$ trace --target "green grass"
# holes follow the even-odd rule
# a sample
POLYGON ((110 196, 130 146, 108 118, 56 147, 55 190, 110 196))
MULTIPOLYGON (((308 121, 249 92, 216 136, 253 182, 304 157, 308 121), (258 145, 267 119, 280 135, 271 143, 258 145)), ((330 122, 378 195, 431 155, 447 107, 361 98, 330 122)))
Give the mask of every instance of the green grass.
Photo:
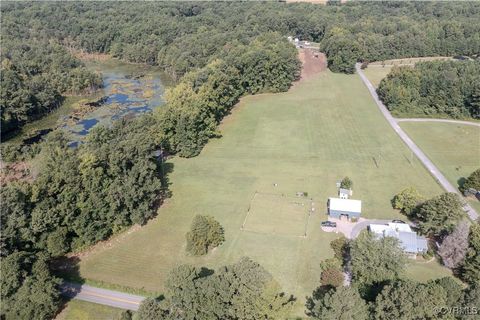
MULTIPOLYGON (((400 125, 446 177, 452 185, 458 187, 460 179, 468 177, 472 172, 480 167, 480 127, 467 125, 447 123, 421 122, 400 122, 400 125)), ((475 209, 480 211, 480 203, 476 200, 469 201, 475 209)))
POLYGON ((382 67, 376 66, 371 66, 363 70, 366 76, 375 88, 379 88, 378 87, 382 79, 385 78, 392 69, 392 66, 386 66, 382 67))
POLYGON ((56 320, 93 320, 91 319, 100 320, 115 320, 119 319, 121 314, 124 310, 116 308, 97 304, 83 301, 75 300, 70 300, 65 309, 56 318, 56 320))
POLYGON ((421 282, 425 282, 443 277, 452 276, 452 272, 448 269, 442 266, 436 259, 428 262, 418 261, 409 261, 407 266, 406 273, 407 278, 421 282))
MULTIPOLYGON (((214 268, 235 262, 243 256, 250 256, 270 271, 288 293, 294 294, 298 299, 295 315, 304 316, 304 300, 319 283, 320 262, 334 255, 328 244, 339 235, 320 231, 320 222, 326 219, 326 202, 328 197, 336 195, 336 182, 347 175, 354 181, 353 198, 363 200, 363 216, 369 218, 401 218, 400 214, 392 209, 390 201, 394 194, 410 185, 414 186, 428 197, 443 192, 417 159, 410 160, 410 153, 379 112, 370 95, 357 75, 334 74, 327 71, 312 79, 296 85, 287 93, 251 96, 244 98, 221 127, 223 137, 210 142, 199 156, 191 159, 174 158, 166 164, 174 168, 169 176, 173 195, 160 209, 157 217, 140 230, 127 235, 110 247, 94 251, 80 262, 80 272, 82 277, 153 291, 163 291, 165 280, 173 267, 186 263, 214 268), (280 234, 248 232, 241 229, 255 191, 293 196, 298 192, 306 191, 316 204, 316 211, 309 219, 306 238, 280 234), (204 257, 190 257, 185 254, 185 234, 189 229, 192 219, 197 214, 213 215, 225 228, 226 240, 224 244, 204 257)), ((275 217, 275 210, 271 210, 271 219, 275 217)), ((292 222, 288 220, 283 223, 287 226, 292 222)))
POLYGON ((247 232, 253 232, 267 234, 274 234, 297 237, 305 236, 306 229, 308 227, 311 205, 311 201, 302 197, 290 197, 273 194, 255 193, 243 225, 243 230, 247 232))

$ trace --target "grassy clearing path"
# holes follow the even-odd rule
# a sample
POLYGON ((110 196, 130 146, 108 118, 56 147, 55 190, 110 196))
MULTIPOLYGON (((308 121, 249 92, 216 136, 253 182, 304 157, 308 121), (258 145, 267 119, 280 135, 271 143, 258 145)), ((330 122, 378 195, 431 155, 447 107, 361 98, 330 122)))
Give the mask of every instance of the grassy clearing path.
MULTIPOLYGON (((173 196, 160 208, 158 217, 139 230, 127 235, 109 248, 95 250, 80 262, 80 272, 83 277, 154 291, 162 291, 164 282, 170 270, 177 265, 186 263, 213 268, 234 262, 243 256, 249 256, 264 266, 280 283, 286 292, 294 294, 299 300, 294 315, 303 316, 304 299, 319 283, 319 262, 333 255, 328 243, 339 235, 320 231, 320 222, 326 219, 326 199, 336 195, 336 181, 347 175, 354 181, 354 198, 363 200, 363 217, 380 219, 401 218, 391 207, 390 200, 401 189, 413 185, 428 197, 443 191, 417 159, 410 157, 410 152, 390 127, 376 107, 358 76, 335 74, 325 71, 317 76, 296 85, 287 93, 250 96, 243 99, 221 127, 223 137, 210 142, 199 156, 191 159, 174 158, 167 163, 173 196), (296 216, 277 218, 275 213, 292 204, 279 201, 266 213, 248 216, 247 226, 253 218, 256 226, 268 226, 258 232, 250 232, 241 228, 255 192, 292 195, 304 190, 313 200, 316 210, 309 220, 306 237, 282 233, 283 228, 292 224, 292 229, 306 222, 296 216), (198 258, 185 256, 185 235, 195 214, 213 215, 225 227, 226 243, 206 256, 198 258)), ((264 203, 256 204, 257 211, 263 208, 264 203)))

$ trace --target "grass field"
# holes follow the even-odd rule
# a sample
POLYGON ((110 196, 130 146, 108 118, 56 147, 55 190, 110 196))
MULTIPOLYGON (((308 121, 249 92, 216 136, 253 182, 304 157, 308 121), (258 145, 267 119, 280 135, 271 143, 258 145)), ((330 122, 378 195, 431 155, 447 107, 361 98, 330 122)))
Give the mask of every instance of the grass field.
POLYGON ((382 79, 385 78, 392 69, 392 66, 386 66, 382 67, 377 66, 373 67, 367 67, 367 68, 363 70, 366 76, 375 88, 379 88, 378 87, 382 79))
MULTIPOLYGON (((475 126, 447 123, 421 122, 400 122, 400 125, 415 142, 435 164, 438 168, 453 185, 458 187, 460 179, 467 177, 475 170, 480 168, 480 128, 475 126)), ((476 200, 469 201, 475 209, 480 211, 480 203, 476 200)))
POLYGON ((267 234, 274 234, 297 237, 302 237, 306 236, 311 209, 311 201, 303 197, 296 197, 272 194, 259 193, 255 193, 253 197, 244 222, 241 228, 245 231, 267 234))
POLYGON ((64 310, 54 319, 57 320, 93 320, 91 319, 100 320, 118 320, 123 310, 121 309, 111 307, 83 301, 75 300, 70 300, 64 310))
MULTIPOLYGON (((83 277, 154 291, 162 291, 164 282, 173 266, 186 263, 214 268, 235 262, 243 256, 250 256, 270 271, 288 293, 294 294, 298 299, 295 315, 303 316, 305 298, 319 284, 320 262, 333 255, 328 243, 338 235, 321 231, 319 223, 326 219, 326 203, 328 196, 336 196, 336 182, 347 175, 354 181, 354 198, 363 200, 363 216, 369 218, 400 218, 400 214, 392 209, 390 201, 394 194, 406 187, 413 185, 428 197, 443 192, 416 158, 410 159, 410 153, 384 119, 357 75, 334 74, 327 71, 309 80, 298 84, 286 93, 245 97, 220 127, 224 137, 209 142, 200 156, 190 159, 174 158, 166 164, 172 169, 169 178, 173 195, 160 209, 158 217, 139 230, 131 233, 112 245, 94 251, 80 262, 80 272, 83 277), (316 209, 309 219, 306 238, 275 233, 270 229, 263 232, 251 232, 241 229, 256 192, 295 197, 296 192, 308 192, 308 197, 313 199, 316 209), (213 215, 225 227, 226 243, 204 257, 190 257, 185 255, 185 235, 195 214, 213 215)), ((289 227, 303 223, 285 215, 288 203, 272 203, 272 198, 266 197, 253 202, 257 217, 253 221, 255 228, 263 223, 289 227)))
POLYGON ((407 278, 410 279, 421 282, 426 282, 429 280, 433 280, 439 278, 448 276, 452 276, 452 272, 448 269, 442 266, 437 260, 434 260, 429 262, 409 261, 407 266, 406 273, 407 278))

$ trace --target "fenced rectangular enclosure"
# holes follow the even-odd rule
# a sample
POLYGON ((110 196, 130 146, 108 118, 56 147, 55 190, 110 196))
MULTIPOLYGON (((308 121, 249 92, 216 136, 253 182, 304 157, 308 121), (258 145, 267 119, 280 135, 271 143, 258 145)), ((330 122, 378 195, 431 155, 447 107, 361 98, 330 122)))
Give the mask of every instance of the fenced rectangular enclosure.
POLYGON ((281 235, 290 236, 306 237, 306 232, 311 211, 311 200, 302 196, 290 196, 279 194, 274 194, 255 192, 250 203, 247 214, 242 226, 242 230, 247 231, 260 233, 281 235))

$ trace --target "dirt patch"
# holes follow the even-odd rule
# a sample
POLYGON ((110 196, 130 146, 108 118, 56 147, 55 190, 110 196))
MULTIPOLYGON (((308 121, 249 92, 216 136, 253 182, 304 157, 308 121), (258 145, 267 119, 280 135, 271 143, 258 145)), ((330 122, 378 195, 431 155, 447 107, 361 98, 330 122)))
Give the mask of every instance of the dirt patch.
POLYGON ((105 61, 111 59, 112 57, 111 55, 99 53, 92 53, 86 52, 82 50, 78 50, 71 48, 67 48, 70 52, 73 55, 77 58, 83 61, 105 61))
POLYGON ((4 186, 8 183, 15 181, 24 181, 31 182, 34 178, 31 173, 30 166, 27 162, 23 162, 7 163, 1 163, 0 168, 0 186, 4 186))
POLYGON ((325 54, 311 49, 299 49, 299 59, 302 63, 302 68, 300 80, 301 81, 308 79, 318 74, 327 69, 327 60, 325 54))

